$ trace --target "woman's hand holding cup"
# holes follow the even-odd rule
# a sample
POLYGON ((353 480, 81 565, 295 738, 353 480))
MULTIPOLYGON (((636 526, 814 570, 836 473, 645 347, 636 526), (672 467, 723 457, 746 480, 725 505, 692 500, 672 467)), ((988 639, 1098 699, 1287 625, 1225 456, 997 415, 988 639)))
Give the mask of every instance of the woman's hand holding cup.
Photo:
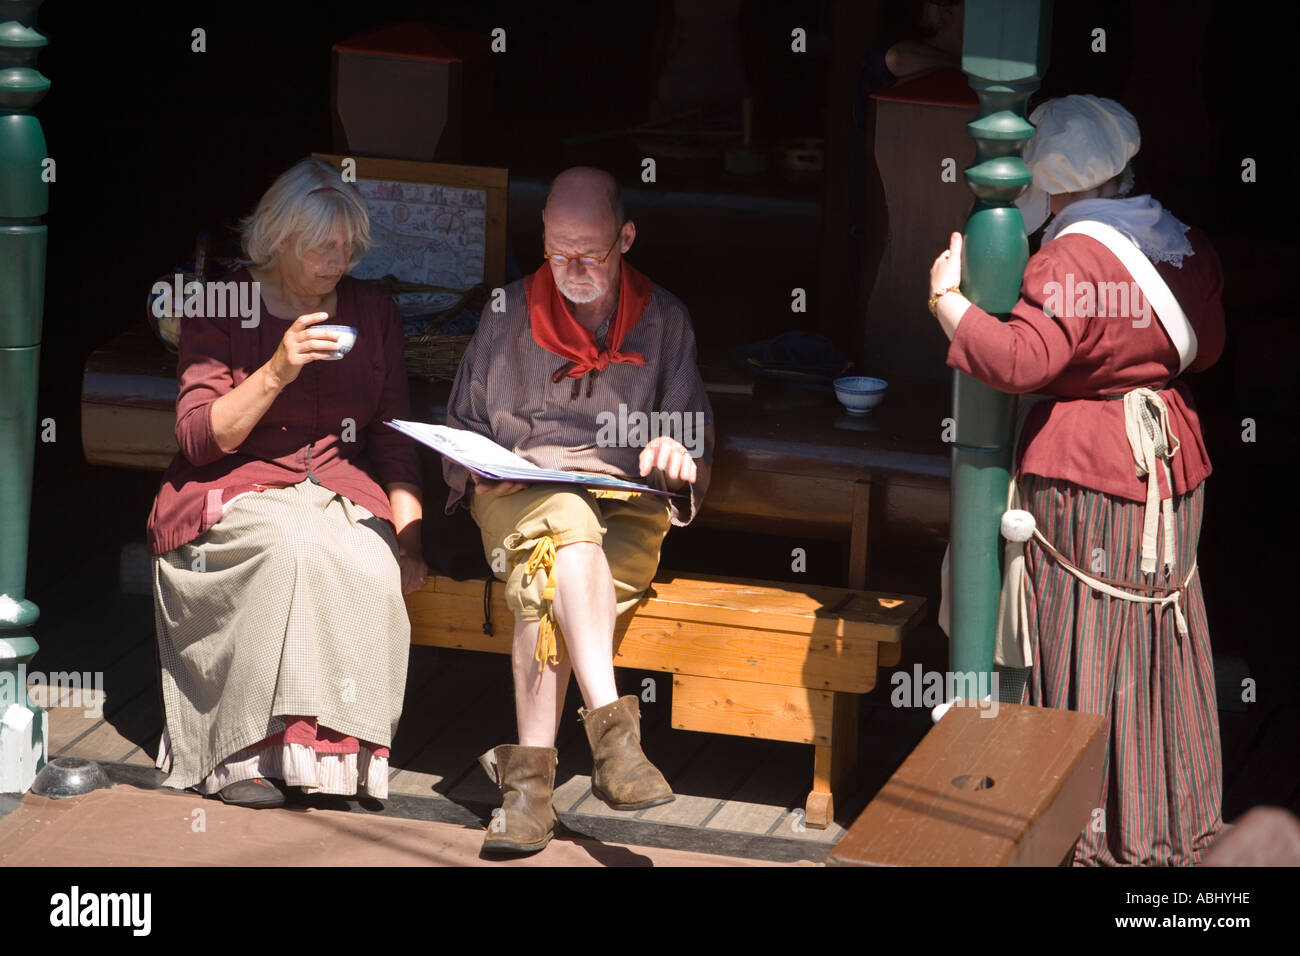
POLYGON ((311 327, 329 318, 328 312, 316 312, 299 316, 286 331, 269 363, 276 379, 282 388, 295 380, 303 367, 311 362, 323 359, 330 359, 339 348, 337 333, 311 327))

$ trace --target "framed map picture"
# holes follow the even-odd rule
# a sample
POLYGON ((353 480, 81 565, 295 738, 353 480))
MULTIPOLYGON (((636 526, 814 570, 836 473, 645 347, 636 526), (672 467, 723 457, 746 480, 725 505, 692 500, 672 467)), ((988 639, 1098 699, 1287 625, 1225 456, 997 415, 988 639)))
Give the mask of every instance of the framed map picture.
POLYGON ((395 296, 404 314, 437 309, 482 282, 491 288, 505 284, 507 169, 320 154, 313 155, 341 169, 344 158, 355 160, 356 184, 367 204, 374 246, 350 274, 361 279, 379 279, 392 274, 399 282, 420 286, 436 286, 452 292, 412 291, 395 296))

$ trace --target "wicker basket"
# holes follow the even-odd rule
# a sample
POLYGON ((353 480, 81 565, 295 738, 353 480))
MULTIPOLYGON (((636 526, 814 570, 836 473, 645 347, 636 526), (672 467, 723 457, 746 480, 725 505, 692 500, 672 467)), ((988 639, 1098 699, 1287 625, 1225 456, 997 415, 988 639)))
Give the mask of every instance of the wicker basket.
POLYGON ((451 307, 438 313, 428 321, 422 332, 405 336, 404 359, 408 373, 436 381, 453 381, 472 335, 436 335, 438 327, 468 308, 481 310, 486 303, 488 292, 485 284, 480 284, 468 290, 462 290, 400 282, 390 275, 376 282, 391 293, 418 291, 459 292, 461 297, 451 307))
POLYGON ((468 335, 442 335, 423 334, 407 336, 404 347, 404 358, 408 373, 434 381, 453 381, 462 358, 472 337, 468 335))

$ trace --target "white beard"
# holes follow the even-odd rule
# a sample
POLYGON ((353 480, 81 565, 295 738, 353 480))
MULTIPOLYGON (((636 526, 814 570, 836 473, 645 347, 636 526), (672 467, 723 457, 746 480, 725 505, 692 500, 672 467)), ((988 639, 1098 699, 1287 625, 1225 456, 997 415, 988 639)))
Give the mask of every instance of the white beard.
POLYGON ((604 295, 604 290, 593 284, 586 284, 576 285, 572 284, 566 279, 557 279, 557 285, 563 295, 575 304, 584 304, 592 302, 604 295))

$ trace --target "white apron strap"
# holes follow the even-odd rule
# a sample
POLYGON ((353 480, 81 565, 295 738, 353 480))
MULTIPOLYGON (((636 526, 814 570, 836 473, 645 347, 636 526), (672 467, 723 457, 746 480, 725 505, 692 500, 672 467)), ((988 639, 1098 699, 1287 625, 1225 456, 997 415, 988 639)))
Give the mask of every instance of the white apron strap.
POLYGON ((1102 243, 1117 257, 1141 290, 1178 352, 1180 374, 1194 361, 1197 351, 1197 337, 1183 310, 1167 285, 1152 264, 1132 240, 1110 225, 1092 220, 1081 220, 1061 230, 1055 238, 1076 233, 1086 235, 1102 243))

